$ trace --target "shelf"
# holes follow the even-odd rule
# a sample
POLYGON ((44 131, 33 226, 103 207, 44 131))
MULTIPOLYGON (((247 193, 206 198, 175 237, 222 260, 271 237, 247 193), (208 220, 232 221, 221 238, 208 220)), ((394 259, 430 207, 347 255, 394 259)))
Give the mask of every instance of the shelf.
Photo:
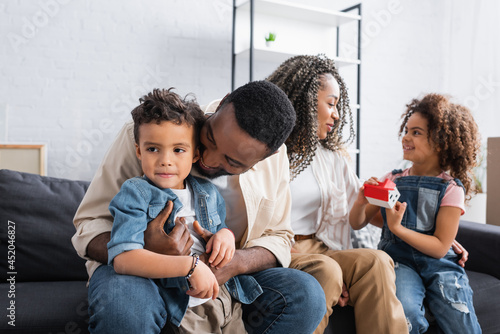
POLYGON ((324 54, 329 58, 334 60, 338 68, 343 68, 343 73, 353 80, 356 87, 354 95, 350 97, 354 121, 356 136, 354 147, 349 147, 349 154, 354 155, 356 162, 356 172, 359 176, 360 140, 360 76, 361 66, 360 55, 361 49, 359 44, 361 39, 361 4, 354 5, 342 11, 336 11, 323 8, 314 7, 307 4, 307 0, 302 0, 302 4, 296 3, 289 0, 233 0, 232 78, 232 89, 249 81, 264 79, 286 60, 297 55, 311 55, 324 54), (336 57, 343 46, 348 45, 341 36, 340 32, 345 30, 356 38, 357 53, 356 58, 348 58, 336 57), (271 32, 276 33, 277 37, 275 42, 267 47, 264 37, 271 32))
MULTIPOLYGON (((265 61, 279 63, 283 62, 291 57, 298 55, 294 53, 283 52, 266 49, 254 48, 254 61, 265 61)), ((350 65, 355 65, 360 64, 360 60, 329 56, 329 58, 333 59, 339 67, 350 65)), ((250 52, 249 48, 236 54, 236 57, 246 60, 249 59, 250 52)))
MULTIPOLYGON (((291 3, 279 0, 254 0, 256 12, 269 15, 283 17, 294 20, 298 20, 333 26, 339 26, 346 23, 361 20, 361 16, 337 11, 327 10, 306 5, 291 3)), ((236 7, 239 9, 249 11, 250 9, 250 0, 241 0, 236 2, 236 7)))

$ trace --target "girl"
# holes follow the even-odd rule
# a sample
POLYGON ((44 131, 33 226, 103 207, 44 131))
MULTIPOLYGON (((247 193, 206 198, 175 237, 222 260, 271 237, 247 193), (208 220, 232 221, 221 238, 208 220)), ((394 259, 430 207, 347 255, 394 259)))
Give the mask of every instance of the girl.
MULTIPOLYGON (((478 128, 468 108, 450 102, 447 97, 437 94, 429 94, 420 99, 412 100, 403 116, 399 133, 402 143, 404 159, 412 162, 412 166, 403 171, 396 170, 384 176, 382 180, 389 178, 395 183, 401 195, 393 209, 384 209, 367 203, 362 186, 350 214, 350 225, 357 230, 369 222, 384 226, 379 248, 387 252, 395 261, 396 283, 396 293, 404 308, 410 333, 425 333, 429 325, 425 317, 424 299, 442 331, 446 333, 460 333, 466 329, 467 333, 482 333, 472 304, 472 292, 465 271, 457 262, 457 255, 450 249, 457 233, 460 217, 464 212, 464 200, 473 190, 471 175, 472 168, 476 166, 480 145, 478 128)), ((377 184, 378 179, 372 178, 365 183, 377 184)))

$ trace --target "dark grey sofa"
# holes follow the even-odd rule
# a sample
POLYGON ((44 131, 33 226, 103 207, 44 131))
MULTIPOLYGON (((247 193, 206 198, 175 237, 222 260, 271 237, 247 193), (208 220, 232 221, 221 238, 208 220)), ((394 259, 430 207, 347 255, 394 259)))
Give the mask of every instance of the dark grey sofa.
MULTIPOLYGON (((87 276, 83 260, 78 257, 69 239, 75 232, 72 222, 74 214, 88 186, 88 182, 67 180, 5 170, 0 170, 0 307, 2 311, 0 325, 0 333, 87 333, 87 276), (15 327, 11 326, 12 319, 15 319, 15 327)), ((476 311, 484 333, 500 333, 500 283, 500 227, 465 222, 461 222, 458 239, 471 253, 467 266, 471 284, 475 292, 474 299, 476 311)), ((336 308, 326 333, 355 333, 352 307, 336 308)))

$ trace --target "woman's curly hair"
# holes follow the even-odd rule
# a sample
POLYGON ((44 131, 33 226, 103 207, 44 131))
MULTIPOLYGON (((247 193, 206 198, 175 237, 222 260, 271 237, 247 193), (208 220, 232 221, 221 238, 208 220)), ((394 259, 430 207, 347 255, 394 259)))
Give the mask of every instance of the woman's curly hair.
POLYGON ((405 132, 406 126, 409 119, 414 113, 420 113, 428 122, 428 140, 434 144, 439 156, 439 164, 441 169, 448 172, 452 177, 457 178, 463 183, 468 200, 470 198, 470 194, 476 191, 473 183, 472 172, 473 168, 477 166, 480 152, 480 137, 477 125, 469 109, 459 104, 452 103, 448 97, 438 94, 426 94, 422 99, 414 99, 407 105, 407 109, 402 116, 402 123, 399 132, 400 139, 405 132))
POLYGON ((267 79, 282 89, 291 101, 296 113, 296 124, 285 143, 287 147, 290 163, 291 180, 298 175, 311 163, 319 143, 329 150, 335 151, 343 148, 354 139, 355 134, 353 126, 353 118, 346 86, 335 65, 334 61, 323 55, 314 56, 306 55, 291 57, 281 64, 267 79), (339 118, 334 124, 333 130, 329 132, 324 140, 319 140, 317 133, 318 127, 317 104, 318 91, 324 88, 325 80, 327 75, 332 75, 339 85, 340 95, 337 106, 339 118), (345 125, 349 127, 349 136, 345 140, 343 137, 345 125))

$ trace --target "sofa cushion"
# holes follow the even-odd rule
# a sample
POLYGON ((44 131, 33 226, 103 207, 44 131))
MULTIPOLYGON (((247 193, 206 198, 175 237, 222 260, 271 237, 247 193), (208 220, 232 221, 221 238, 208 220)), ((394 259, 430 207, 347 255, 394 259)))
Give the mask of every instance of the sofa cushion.
POLYGON ((466 269, 477 272, 485 273, 500 279, 500 226, 464 221, 460 221, 460 224, 456 239, 465 247, 469 253, 469 258, 466 264, 466 269))
MULTIPOLYGON (((16 283, 15 310, 15 327, 8 324, 10 320, 8 316, 0 321, 0 333, 6 333, 26 334, 49 333, 88 333, 88 301, 86 283, 85 281, 70 281, 66 282, 60 281, 58 282, 24 282, 16 283)), ((2 283, 0 286, 0 296, 7 296, 8 290, 8 284, 2 283)))
POLYGON ((72 221, 75 213, 88 187, 89 182, 54 178, 2 169, 0 173, 0 255, 1 281, 5 281, 8 272, 15 272, 16 282, 31 281, 54 281, 87 280, 88 276, 85 269, 85 261, 78 256, 70 241, 75 231, 72 221), (8 261, 7 254, 16 256, 8 261), (9 249, 16 252, 8 253, 9 249))
POLYGON ((467 274, 469 278, 470 284, 474 294, 473 297, 474 308, 483 333, 500 333, 500 324, 499 320, 500 310, 500 305, 499 301, 500 295, 500 280, 490 275, 482 273, 467 270, 467 274))

